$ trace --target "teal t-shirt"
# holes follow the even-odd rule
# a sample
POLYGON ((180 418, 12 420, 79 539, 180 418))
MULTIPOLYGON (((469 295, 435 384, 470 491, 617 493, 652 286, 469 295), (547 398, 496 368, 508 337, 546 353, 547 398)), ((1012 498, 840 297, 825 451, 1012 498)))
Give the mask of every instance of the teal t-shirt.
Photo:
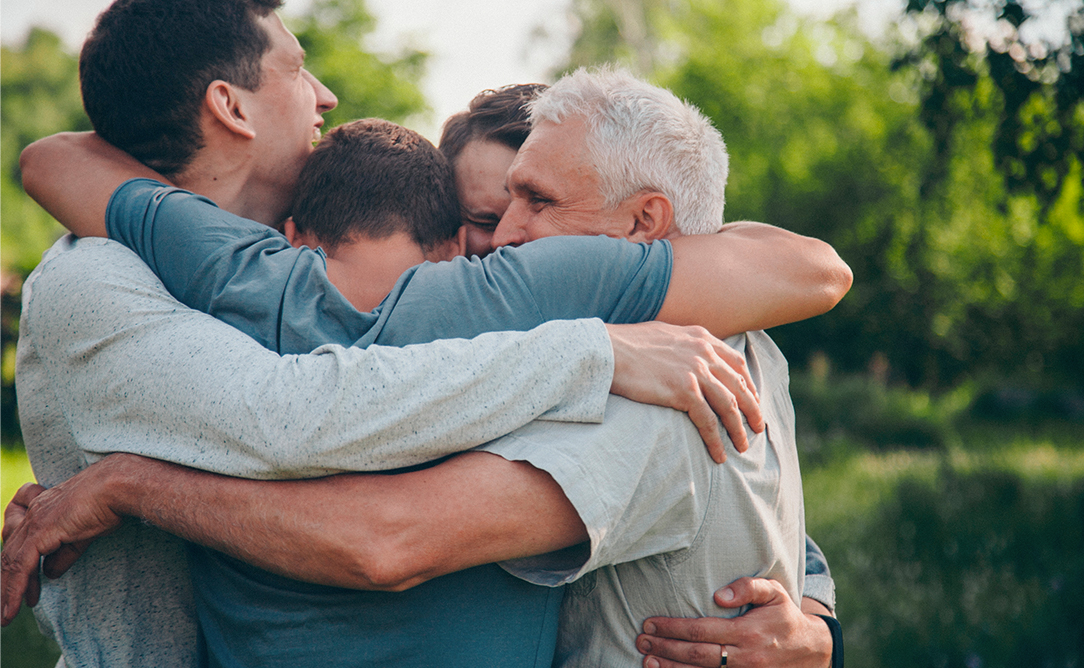
MULTIPOLYGON (((292 248, 281 234, 261 224, 229 214, 202 197, 146 179, 127 181, 114 193, 106 213, 109 236, 137 252, 179 301, 226 321, 279 353, 304 353, 326 343, 400 346, 443 338, 471 337, 490 331, 530 329, 548 320, 596 317, 612 323, 642 322, 656 317, 667 291, 673 261, 669 243, 639 244, 602 237, 557 237, 499 250, 486 258, 422 264, 405 272, 383 303, 371 313, 359 313, 328 280, 322 251, 292 248)), ((337 665, 482 666, 549 666, 553 658, 562 590, 528 584, 492 564, 440 577, 401 593, 365 592, 308 584, 271 574, 208 549, 192 545, 189 554, 196 597, 203 663, 213 666, 333 666, 337 665)))
POLYGON ((450 338, 471 338, 488 331, 527 330, 551 320, 597 317, 614 324, 654 320, 667 293, 672 264, 670 243, 637 244, 605 237, 551 237, 518 247, 503 247, 485 258, 458 258, 452 262, 424 263, 406 271, 380 306, 366 314, 356 310, 327 278, 325 256, 321 250, 293 249, 281 234, 265 225, 227 213, 205 198, 146 179, 126 181, 114 194, 107 210, 108 235, 137 252, 179 301, 231 324, 280 354, 306 353, 323 344, 400 346, 450 338))

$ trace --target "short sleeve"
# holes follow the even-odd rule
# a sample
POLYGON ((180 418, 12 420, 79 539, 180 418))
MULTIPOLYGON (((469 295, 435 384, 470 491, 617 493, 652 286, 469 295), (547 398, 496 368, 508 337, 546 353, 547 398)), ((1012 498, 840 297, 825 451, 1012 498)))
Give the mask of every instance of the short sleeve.
POLYGON ((483 259, 458 258, 452 262, 422 264, 404 275, 380 308, 383 316, 380 328, 369 333, 372 339, 359 342, 401 345, 438 338, 459 337, 468 338, 487 331, 528 330, 546 321, 595 317, 614 324, 649 321, 657 316, 668 290, 672 266, 672 250, 669 243, 639 244, 606 237, 551 237, 516 247, 502 248, 483 259))
POLYGON ((589 552, 569 550, 501 563, 508 572, 535 584, 554 586, 574 580, 600 567, 691 547, 706 517, 714 468, 695 427, 684 413, 610 396, 603 424, 565 428, 566 425, 533 423, 481 448, 514 461, 525 461, 551 474, 578 512, 590 536, 589 552))
POLYGON ((371 326, 377 316, 358 312, 328 279, 325 258, 320 250, 292 247, 282 234, 262 224, 226 212, 204 197, 147 179, 131 179, 114 192, 107 210, 107 229, 110 237, 132 249, 155 273, 174 297, 189 307, 212 315, 248 334, 269 349, 281 353, 307 353, 324 344, 352 345, 371 326))

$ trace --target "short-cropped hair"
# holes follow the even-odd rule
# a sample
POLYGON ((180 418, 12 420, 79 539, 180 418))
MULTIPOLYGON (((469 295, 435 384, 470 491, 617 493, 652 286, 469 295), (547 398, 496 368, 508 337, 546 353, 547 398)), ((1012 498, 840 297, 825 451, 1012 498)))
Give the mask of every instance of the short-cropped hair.
POLYGON ((357 237, 384 238, 398 232, 407 232, 426 251, 455 236, 460 226, 459 209, 452 170, 446 157, 426 139, 414 131, 381 119, 362 119, 343 124, 328 133, 318 144, 300 174, 292 209, 294 222, 299 232, 311 232, 328 251, 357 237))
POLYGON ((492 141, 517 151, 525 141, 530 131, 530 122, 527 104, 548 87, 543 84, 514 84, 495 89, 483 91, 473 98, 467 110, 452 115, 445 122, 439 144, 440 149, 453 164, 467 144, 472 141, 492 141))
POLYGON ((271 47, 270 37, 257 21, 281 6, 281 0, 117 0, 101 14, 81 51, 79 70, 84 108, 95 130, 101 137, 167 177, 183 171, 204 143, 199 124, 201 108, 208 85, 219 78, 246 90, 257 90, 261 85, 262 57, 271 47))
POLYGON ((716 233, 722 226, 728 163, 728 155, 721 134, 701 112, 669 91, 639 80, 626 71, 605 67, 589 70, 582 68, 562 78, 529 104, 532 126, 544 121, 560 123, 571 118, 582 118, 586 122, 588 150, 601 183, 607 206, 615 207, 632 195, 645 190, 660 191, 672 201, 677 228, 684 234, 716 233))

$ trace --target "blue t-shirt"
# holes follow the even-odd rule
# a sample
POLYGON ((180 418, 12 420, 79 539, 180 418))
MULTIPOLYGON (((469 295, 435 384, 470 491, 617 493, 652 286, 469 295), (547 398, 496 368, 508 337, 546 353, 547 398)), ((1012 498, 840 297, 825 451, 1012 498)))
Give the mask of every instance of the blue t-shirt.
POLYGON ((361 346, 376 344, 399 346, 450 338, 470 338, 489 331, 528 330, 550 320, 596 317, 615 324, 654 320, 666 295, 673 261, 670 243, 637 244, 605 237, 552 237, 521 246, 501 248, 485 258, 458 258, 451 262, 424 263, 405 271, 382 304, 371 312, 359 313, 328 279, 323 251, 293 248, 280 232, 221 210, 208 199, 146 179, 126 181, 114 194, 107 210, 108 235, 137 252, 179 301, 231 324, 280 354, 306 353, 325 343, 361 346))
MULTIPOLYGON (((261 224, 229 214, 202 197, 146 179, 127 181, 113 195, 106 214, 109 236, 137 252, 178 300, 230 323, 279 353, 304 353, 326 343, 366 346, 374 343, 399 346, 445 338, 470 337, 489 331, 530 329, 548 320, 598 317, 615 324, 655 319, 667 292, 673 255, 669 243, 636 244, 604 237, 557 237, 499 250, 484 259, 422 264, 405 272, 383 303, 371 313, 359 313, 328 280, 323 252, 291 247, 282 235, 261 224)), ((271 574, 205 548, 193 546, 189 548, 204 662, 212 666, 271 665, 549 666, 553 657, 562 589, 529 585, 491 564, 439 577, 402 593, 366 592, 308 584, 271 574)))

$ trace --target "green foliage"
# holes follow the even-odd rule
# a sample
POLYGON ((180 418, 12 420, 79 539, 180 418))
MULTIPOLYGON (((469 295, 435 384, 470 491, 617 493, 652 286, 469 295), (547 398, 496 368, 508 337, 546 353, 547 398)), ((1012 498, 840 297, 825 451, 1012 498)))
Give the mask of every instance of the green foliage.
POLYGON ((1057 198, 1074 165, 1084 161, 1084 54, 1084 4, 1077 5, 1066 21, 1064 41, 1051 43, 1044 40, 1025 41, 1020 30, 1027 23, 1037 23, 1048 7, 1008 0, 993 3, 970 0, 909 0, 907 11, 927 25, 919 41, 898 60, 896 65, 916 67, 921 73, 922 120, 940 140, 939 145, 948 144, 952 129, 961 118, 946 101, 957 94, 973 91, 980 82, 992 82, 1004 104, 992 145, 997 166, 1011 192, 1036 195, 1044 208, 1057 198), (976 15, 996 19, 994 32, 988 38, 975 30, 976 15))
POLYGON ((65 52, 57 36, 41 29, 33 29, 21 48, 2 47, 0 66, 0 113, 3 119, 0 135, 0 237, 3 247, 3 268, 5 272, 16 272, 24 276, 39 262, 41 252, 58 237, 62 229, 22 191, 18 163, 19 152, 34 140, 59 131, 90 129, 89 121, 83 113, 77 78, 78 66, 76 58, 65 52))
POLYGON ((23 607, 11 624, 0 631, 2 638, 0 656, 0 664, 5 668, 54 668, 61 653, 55 642, 42 636, 34 619, 33 613, 28 607, 23 607))
POLYGON ((826 374, 799 373, 791 376, 791 393, 795 408, 797 437, 808 457, 831 457, 834 443, 843 439, 849 449, 857 446, 874 451, 907 448, 943 450, 958 441, 956 423, 970 405, 972 390, 967 386, 941 396, 932 396, 927 391, 885 386, 884 382, 871 375, 857 374, 830 377, 826 374))
POLYGON ((338 107, 325 115, 328 128, 358 118, 377 117, 400 122, 409 116, 427 111, 428 107, 418 86, 428 57, 424 52, 409 50, 394 59, 383 58, 364 50, 364 37, 374 29, 375 21, 362 0, 316 0, 307 14, 289 23, 306 53, 306 67, 340 98, 338 107))
MULTIPOLYGON (((662 5, 651 0, 579 0, 582 30, 569 66, 587 65, 604 58, 653 64, 645 74, 700 107, 724 133, 732 157, 727 218, 760 220, 830 241, 854 270, 855 284, 846 300, 829 315, 775 330, 773 335, 790 358, 801 363, 820 350, 844 370, 859 371, 878 355, 888 358, 890 377, 933 388, 946 388, 984 370, 1021 378, 1055 374, 1063 383, 1080 383, 1084 369, 1084 219, 1080 163, 1072 149, 1060 152, 1054 189, 1009 187, 1002 173, 1011 165, 999 154, 1007 105, 1001 84, 952 38, 921 41, 912 65, 894 68, 900 47, 874 44, 857 30, 849 14, 826 23, 802 22, 777 2, 680 0, 662 5), (628 5, 636 5, 648 22, 647 39, 626 40, 628 5), (937 95, 925 94, 926 76, 943 83, 937 95)), ((1036 155, 1047 156, 1051 142, 1084 133, 1084 109, 1069 105, 1072 116, 1051 116, 1068 93, 1040 76, 1036 90, 1019 109, 1024 121, 1020 144, 1036 155)), ((1070 81, 1079 70, 1073 59, 1050 57, 1072 68, 1056 81, 1070 81)), ((1037 167, 1020 178, 1049 180, 1050 170, 1037 167)))
POLYGON ((90 129, 89 121, 83 112, 78 84, 78 67, 76 58, 65 52, 57 35, 40 29, 32 29, 23 45, 14 49, 3 45, 0 60, 0 114, 4 120, 0 128, 0 243, 3 249, 2 264, 3 286, 0 292, 0 337, 2 341, 0 404, 2 436, 6 443, 19 440, 14 381, 14 362, 20 304, 21 281, 39 261, 42 253, 64 230, 22 191, 17 159, 23 148, 37 139, 56 132, 90 129))
POLYGON ((1014 472, 983 470, 963 473, 946 466, 934 479, 905 477, 887 499, 848 531, 830 531, 818 538, 829 557, 838 586, 840 616, 846 630, 848 664, 871 666, 953 666, 1078 665, 1084 655, 1084 525, 1084 480, 1028 479, 1014 472), (846 533, 846 545, 834 542, 846 533))

